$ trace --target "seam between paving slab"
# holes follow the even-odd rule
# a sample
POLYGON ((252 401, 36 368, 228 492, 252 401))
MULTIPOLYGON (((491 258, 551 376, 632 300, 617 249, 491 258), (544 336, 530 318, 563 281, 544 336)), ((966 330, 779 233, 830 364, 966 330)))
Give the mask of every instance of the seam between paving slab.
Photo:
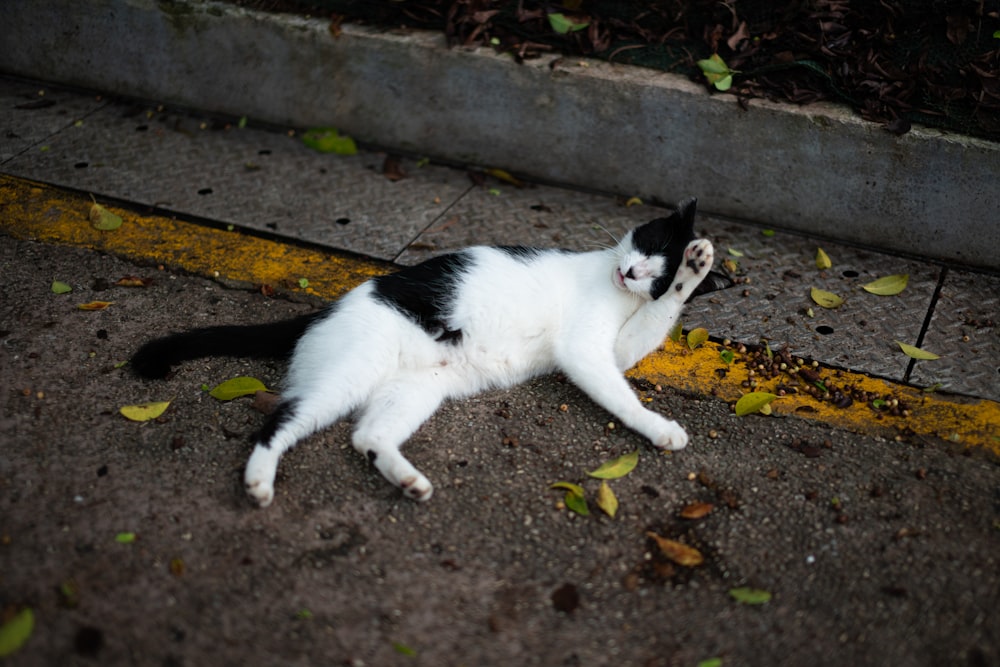
MULTIPOLYGON (((299 291, 330 301, 364 280, 391 270, 390 264, 304 247, 156 215, 144 215, 119 206, 106 207, 123 218, 124 223, 119 229, 105 233, 94 228, 87 219, 92 202, 88 197, 35 182, 0 174, 0 205, 5 213, 0 220, 0 229, 13 237, 112 253, 134 261, 164 265, 208 277, 251 284, 265 284, 287 291, 299 291), (308 287, 300 287, 301 278, 308 279, 308 287)), ((985 448, 1000 456, 1000 403, 988 400, 958 401, 893 382, 856 373, 819 367, 816 372, 835 378, 837 384, 896 399, 908 406, 909 416, 881 418, 863 402, 841 409, 803 394, 783 396, 772 403, 774 415, 794 415, 859 432, 895 435, 936 436, 964 446, 985 448)), ((712 341, 693 350, 668 339, 663 349, 647 357, 628 373, 629 377, 733 402, 748 391, 743 385, 750 375, 737 363, 728 364, 720 358, 721 345, 712 341)))

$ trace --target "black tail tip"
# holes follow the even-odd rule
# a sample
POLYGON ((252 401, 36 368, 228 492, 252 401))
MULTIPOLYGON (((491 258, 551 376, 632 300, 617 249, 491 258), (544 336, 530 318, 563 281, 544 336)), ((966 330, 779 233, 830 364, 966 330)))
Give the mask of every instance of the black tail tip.
POLYGON ((132 357, 129 364, 132 370, 137 376, 147 379, 165 379, 171 369, 171 365, 158 344, 161 341, 152 341, 142 346, 132 357))

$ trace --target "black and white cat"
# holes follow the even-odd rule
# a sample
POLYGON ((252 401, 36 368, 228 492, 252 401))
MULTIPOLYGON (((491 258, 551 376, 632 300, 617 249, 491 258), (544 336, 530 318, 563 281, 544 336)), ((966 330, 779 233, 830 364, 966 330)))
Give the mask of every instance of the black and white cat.
POLYGON ((711 270, 713 245, 694 236, 695 198, 682 202, 676 212, 630 230, 615 248, 582 253, 521 247, 471 247, 365 282, 323 311, 275 324, 209 327, 146 342, 131 360, 135 372, 146 378, 164 378, 174 363, 206 356, 291 357, 281 401, 262 429, 245 471, 246 492, 262 507, 272 503, 278 459, 299 440, 353 413, 358 414, 352 445, 412 500, 429 500, 434 487, 399 451, 407 439, 447 399, 465 397, 493 388, 509 387, 536 376, 560 370, 592 399, 658 448, 677 450, 687 446, 688 436, 679 424, 643 407, 622 373, 660 345, 678 319, 684 304, 711 270))

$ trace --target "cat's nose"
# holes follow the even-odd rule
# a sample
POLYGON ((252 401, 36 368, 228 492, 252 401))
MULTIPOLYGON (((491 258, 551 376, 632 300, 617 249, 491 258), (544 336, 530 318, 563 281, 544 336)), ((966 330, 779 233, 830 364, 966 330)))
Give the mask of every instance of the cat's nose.
POLYGON ((631 279, 635 280, 635 274, 634 276, 633 268, 630 267, 626 273, 625 274, 625 278, 631 279))

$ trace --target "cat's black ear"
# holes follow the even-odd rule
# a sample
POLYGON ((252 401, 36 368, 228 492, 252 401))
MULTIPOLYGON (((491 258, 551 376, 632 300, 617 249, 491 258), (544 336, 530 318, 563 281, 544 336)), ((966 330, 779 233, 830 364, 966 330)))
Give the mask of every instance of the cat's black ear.
POLYGON ((683 229, 693 232, 697 206, 697 197, 690 197, 681 201, 677 207, 677 212, 681 219, 683 229))

